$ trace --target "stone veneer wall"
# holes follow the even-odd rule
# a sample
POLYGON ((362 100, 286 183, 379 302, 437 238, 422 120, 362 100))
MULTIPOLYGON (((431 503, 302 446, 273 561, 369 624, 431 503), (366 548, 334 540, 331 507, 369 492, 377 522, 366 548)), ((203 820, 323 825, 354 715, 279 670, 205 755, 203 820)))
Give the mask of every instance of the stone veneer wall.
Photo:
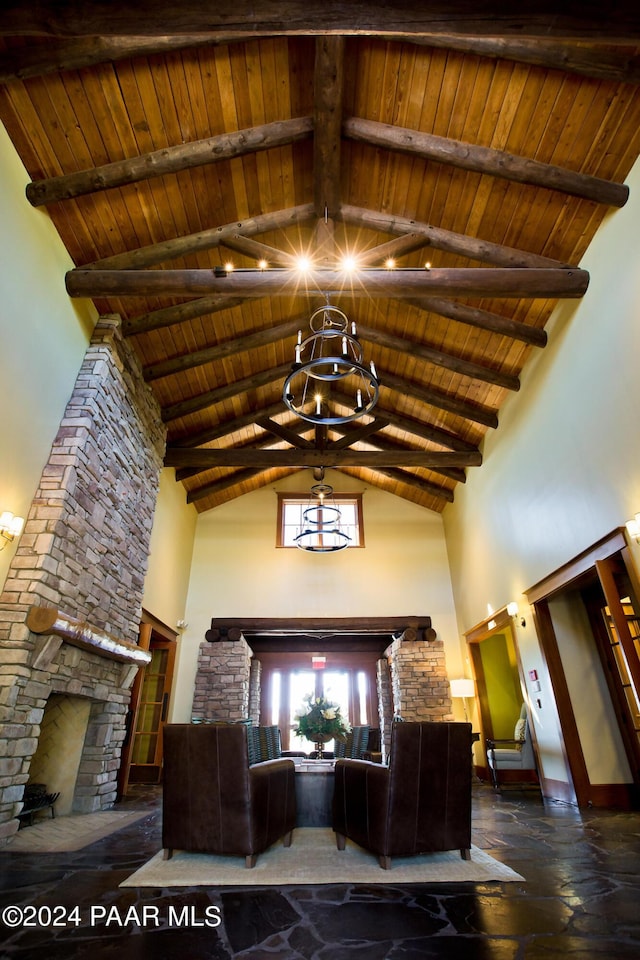
POLYGON ((205 640, 200 644, 192 710, 192 717, 197 720, 211 720, 234 721, 249 718, 249 700, 252 651, 245 639, 235 641, 224 640, 213 643, 205 640))
POLYGON ((447 676, 443 641, 434 640, 428 641, 423 640, 409 641, 401 639, 395 639, 385 652, 389 662, 393 700, 394 713, 406 721, 453 721, 449 681, 447 676))
POLYGON ((377 661, 376 670, 379 721, 381 745, 381 750, 383 757, 383 763, 390 756, 391 733, 394 710, 389 664, 387 659, 383 658, 377 661))
POLYGON ((116 798, 117 775, 134 667, 71 646, 57 638, 35 637, 25 624, 30 605, 54 606, 124 640, 136 643, 150 536, 166 437, 157 403, 143 379, 137 359, 121 335, 117 318, 103 318, 96 327, 32 505, 0 598, 0 839, 10 837, 18 827, 17 819, 47 699, 52 692, 90 698, 90 717, 72 809, 84 812, 110 807, 116 798))

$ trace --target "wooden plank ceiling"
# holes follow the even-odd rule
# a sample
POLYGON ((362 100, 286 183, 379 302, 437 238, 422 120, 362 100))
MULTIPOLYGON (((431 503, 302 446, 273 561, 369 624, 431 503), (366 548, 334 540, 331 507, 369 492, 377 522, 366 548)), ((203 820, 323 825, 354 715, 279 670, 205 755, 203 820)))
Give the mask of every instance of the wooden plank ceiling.
POLYGON ((394 5, 395 24, 374 15, 384 4, 366 4, 371 20, 358 19, 359 4, 276 3, 279 20, 259 22, 242 5, 196 3, 135 5, 73 5, 8 3, 0 25, 0 116, 32 180, 26 192, 32 205, 46 208, 77 268, 65 277, 70 295, 91 297, 100 313, 118 314, 161 406, 168 433, 166 464, 175 466, 189 498, 201 512, 302 468, 300 489, 313 483, 310 467, 332 466, 432 510, 441 511, 471 468, 480 468, 483 437, 497 428, 501 404, 518 388, 522 368, 546 343, 545 325, 558 299, 582 297, 590 277, 577 265, 604 216, 627 201, 624 180, 640 151, 639 28, 632 17, 538 23, 535 17, 471 22, 458 2, 431 24, 418 19, 426 4, 394 5), (288 412, 281 397, 299 329, 307 336, 309 315, 328 299, 356 323, 366 360, 374 360, 380 382, 379 400, 369 417, 322 430, 288 412), (303 253, 315 258, 313 273, 301 278, 291 260, 303 253), (358 272, 346 280, 339 263, 345 252, 361 258, 358 272), (388 253, 395 254, 395 270, 384 269, 388 253), (270 267, 257 268, 263 253, 270 267))

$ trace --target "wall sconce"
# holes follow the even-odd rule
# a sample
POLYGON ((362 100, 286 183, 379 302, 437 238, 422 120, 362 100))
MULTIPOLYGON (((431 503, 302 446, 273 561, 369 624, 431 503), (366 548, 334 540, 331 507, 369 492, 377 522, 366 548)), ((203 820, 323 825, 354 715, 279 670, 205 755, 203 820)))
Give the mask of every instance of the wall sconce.
POLYGON ((25 522, 23 517, 15 516, 11 511, 5 511, 0 514, 0 536, 6 541, 0 545, 0 550, 4 549, 8 542, 13 541, 16 536, 19 536, 22 531, 25 522))
POLYGON ((640 543, 640 513, 636 513, 634 518, 627 521, 625 525, 628 533, 637 543, 640 543))
POLYGON ((468 721, 467 706, 466 702, 467 698, 474 698, 475 695, 474 680, 466 678, 461 678, 450 681, 451 694, 452 698, 462 698, 463 702, 465 721, 468 721))

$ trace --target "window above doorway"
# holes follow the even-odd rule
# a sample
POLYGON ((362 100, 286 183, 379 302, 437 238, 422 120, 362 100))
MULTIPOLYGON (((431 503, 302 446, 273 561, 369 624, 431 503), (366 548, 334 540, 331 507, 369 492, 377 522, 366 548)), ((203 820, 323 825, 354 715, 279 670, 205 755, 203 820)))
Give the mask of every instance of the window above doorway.
MULTIPOLYGON (((276 547, 296 548, 295 538, 304 526, 303 512, 310 506, 309 493, 292 493, 282 494, 278 493, 278 510, 276 540, 276 547)), ((340 511, 340 526, 350 539, 347 547, 364 547, 364 535, 362 509, 362 494, 339 494, 333 493, 332 502, 340 511)))

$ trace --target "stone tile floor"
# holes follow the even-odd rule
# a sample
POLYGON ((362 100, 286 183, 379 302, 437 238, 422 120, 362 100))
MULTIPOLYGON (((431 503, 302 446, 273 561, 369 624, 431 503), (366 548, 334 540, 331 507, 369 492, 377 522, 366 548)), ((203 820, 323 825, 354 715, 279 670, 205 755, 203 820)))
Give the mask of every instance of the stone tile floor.
POLYGON ((579 811, 567 805, 542 801, 537 791, 510 789, 497 796, 487 784, 474 786, 473 842, 520 873, 526 882, 516 883, 345 886, 244 888, 118 889, 118 884, 159 849, 161 814, 158 789, 141 788, 117 808, 149 810, 141 820, 77 852, 48 854, 0 850, 0 957, 23 960, 221 960, 232 958, 304 960, 422 960, 426 958, 513 960, 631 960, 640 957, 640 813, 594 810, 579 811))

